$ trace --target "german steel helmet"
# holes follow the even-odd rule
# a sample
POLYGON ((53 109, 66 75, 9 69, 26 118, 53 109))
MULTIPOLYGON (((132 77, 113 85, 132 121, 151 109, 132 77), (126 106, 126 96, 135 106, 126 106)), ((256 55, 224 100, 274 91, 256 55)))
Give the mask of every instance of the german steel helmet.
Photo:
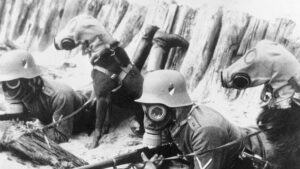
POLYGON ((156 103, 165 105, 169 107, 178 107, 187 106, 192 104, 191 98, 189 96, 187 92, 185 79, 184 79, 183 75, 179 72, 174 70, 158 70, 150 72, 144 76, 143 89, 142 95, 138 100, 137 98, 136 102, 145 103, 151 104, 156 103))
POLYGON ((8 81, 20 78, 24 78, 28 79, 33 78, 40 75, 42 73, 39 66, 36 65, 32 56, 29 52, 28 52, 24 50, 17 49, 19 50, 13 50, 3 54, 0 58, 0 81, 8 81))

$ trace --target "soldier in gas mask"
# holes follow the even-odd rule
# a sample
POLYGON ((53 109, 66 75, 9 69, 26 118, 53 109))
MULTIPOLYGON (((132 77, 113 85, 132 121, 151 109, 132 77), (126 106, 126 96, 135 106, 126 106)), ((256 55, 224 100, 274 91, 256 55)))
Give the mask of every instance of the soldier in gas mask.
MULTIPOLYGON (((18 104, 13 107, 18 107, 17 111, 22 111, 23 117, 25 113, 26 120, 38 119, 42 125, 46 125, 56 121, 70 114, 84 104, 87 99, 87 97, 75 91, 68 86, 64 84, 41 77, 42 72, 39 66, 35 64, 35 62, 31 54, 24 50, 12 50, 2 55, 0 59, 0 79, 5 98, 11 102, 9 103, 18 104)), ((78 131, 84 127, 88 127, 87 124, 94 124, 89 122, 84 118, 88 118, 93 114, 84 114, 82 112, 73 117, 59 124, 56 128, 45 131, 47 136, 58 143, 67 141, 73 132, 78 131)))
MULTIPOLYGON (((143 137, 143 143, 151 147, 161 145, 161 140, 162 131, 165 130, 169 131, 173 140, 181 151, 185 154, 195 152, 196 154, 225 144, 232 141, 240 138, 245 134, 244 130, 237 127, 232 124, 216 111, 204 105, 195 105, 192 101, 187 92, 185 79, 179 72, 172 70, 158 70, 146 74, 144 80, 142 97, 135 101, 142 103, 144 111, 144 121, 145 133, 143 137)), ((191 163, 190 168, 200 169, 206 165, 206 169, 228 169, 234 166, 242 147, 241 143, 229 147, 223 150, 215 151, 201 155, 190 156, 186 159, 191 163)), ((145 168, 149 169, 158 167, 162 158, 158 156, 154 156, 149 161, 154 161, 150 166, 148 162, 145 168)), ((142 154, 144 160, 149 158, 142 154)))

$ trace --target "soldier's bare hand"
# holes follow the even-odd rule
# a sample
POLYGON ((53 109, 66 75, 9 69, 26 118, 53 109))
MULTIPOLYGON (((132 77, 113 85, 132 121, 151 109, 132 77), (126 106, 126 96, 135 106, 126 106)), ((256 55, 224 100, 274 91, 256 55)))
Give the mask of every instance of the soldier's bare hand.
POLYGON ((144 168, 145 169, 157 169, 160 165, 161 167, 161 165, 163 161, 163 157, 162 155, 158 156, 156 153, 155 155, 150 158, 152 159, 149 159, 142 151, 141 156, 144 162, 146 162, 144 168))

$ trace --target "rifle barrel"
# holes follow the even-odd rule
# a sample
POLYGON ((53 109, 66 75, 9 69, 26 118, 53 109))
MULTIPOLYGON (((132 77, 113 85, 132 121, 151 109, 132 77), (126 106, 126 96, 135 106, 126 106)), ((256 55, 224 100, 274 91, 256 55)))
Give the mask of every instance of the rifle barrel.
POLYGON ((176 146, 174 144, 170 143, 164 145, 153 148, 150 148, 146 147, 138 149, 128 153, 122 154, 113 158, 97 163, 80 167, 75 169, 99 169, 111 167, 120 165, 124 164, 141 162, 143 161, 141 157, 141 153, 144 152, 146 156, 151 157, 155 154, 162 155, 165 157, 168 157, 178 155, 176 154, 180 153, 176 146))
POLYGON ((98 169, 111 167, 116 165, 113 159, 108 159, 110 160, 107 160, 97 163, 89 165, 83 166, 76 168, 77 169, 98 169))

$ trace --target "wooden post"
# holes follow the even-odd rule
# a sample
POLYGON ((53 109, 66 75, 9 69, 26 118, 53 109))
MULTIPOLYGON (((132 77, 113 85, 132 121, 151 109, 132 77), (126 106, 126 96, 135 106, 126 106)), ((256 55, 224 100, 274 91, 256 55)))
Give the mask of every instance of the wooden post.
POLYGON ((227 67, 230 63, 232 58, 237 52, 241 41, 248 25, 249 21, 249 15, 244 13, 240 13, 231 11, 223 11, 221 28, 217 43, 214 49, 212 58, 210 60, 204 75, 201 81, 197 86, 195 90, 195 96, 199 100, 204 100, 210 97, 215 97, 220 91, 224 90, 221 86, 220 78, 219 74, 220 70, 227 67))
POLYGON ((42 165, 49 165, 55 168, 72 168, 87 165, 88 163, 60 147, 60 146, 51 140, 45 137, 45 135, 40 131, 30 133, 30 130, 23 124, 19 122, 11 121, 4 121, 6 122, 1 122, 0 127, 2 132, 0 132, 0 143, 1 147, 14 153, 20 157, 29 160, 34 163, 42 165))
POLYGON ((184 75, 187 80, 187 85, 190 90, 193 91, 199 83, 203 77, 213 56, 214 50, 216 46, 219 36, 221 27, 221 23, 223 11, 220 9, 212 10, 198 10, 194 17, 193 25, 194 25, 191 29, 191 35, 190 45, 185 57, 180 68, 180 70, 184 75))
MULTIPOLYGON (((197 10, 190 8, 192 7, 184 6, 179 6, 177 10, 177 13, 175 19, 174 17, 173 27, 171 33, 177 34, 181 36, 187 40, 188 41, 190 41, 191 31, 191 30, 194 26, 195 16, 197 12, 197 10)), ((185 55, 187 49, 183 49, 179 47, 175 48, 172 48, 169 53, 165 66, 165 69, 171 69, 178 70, 181 65, 185 55)))

